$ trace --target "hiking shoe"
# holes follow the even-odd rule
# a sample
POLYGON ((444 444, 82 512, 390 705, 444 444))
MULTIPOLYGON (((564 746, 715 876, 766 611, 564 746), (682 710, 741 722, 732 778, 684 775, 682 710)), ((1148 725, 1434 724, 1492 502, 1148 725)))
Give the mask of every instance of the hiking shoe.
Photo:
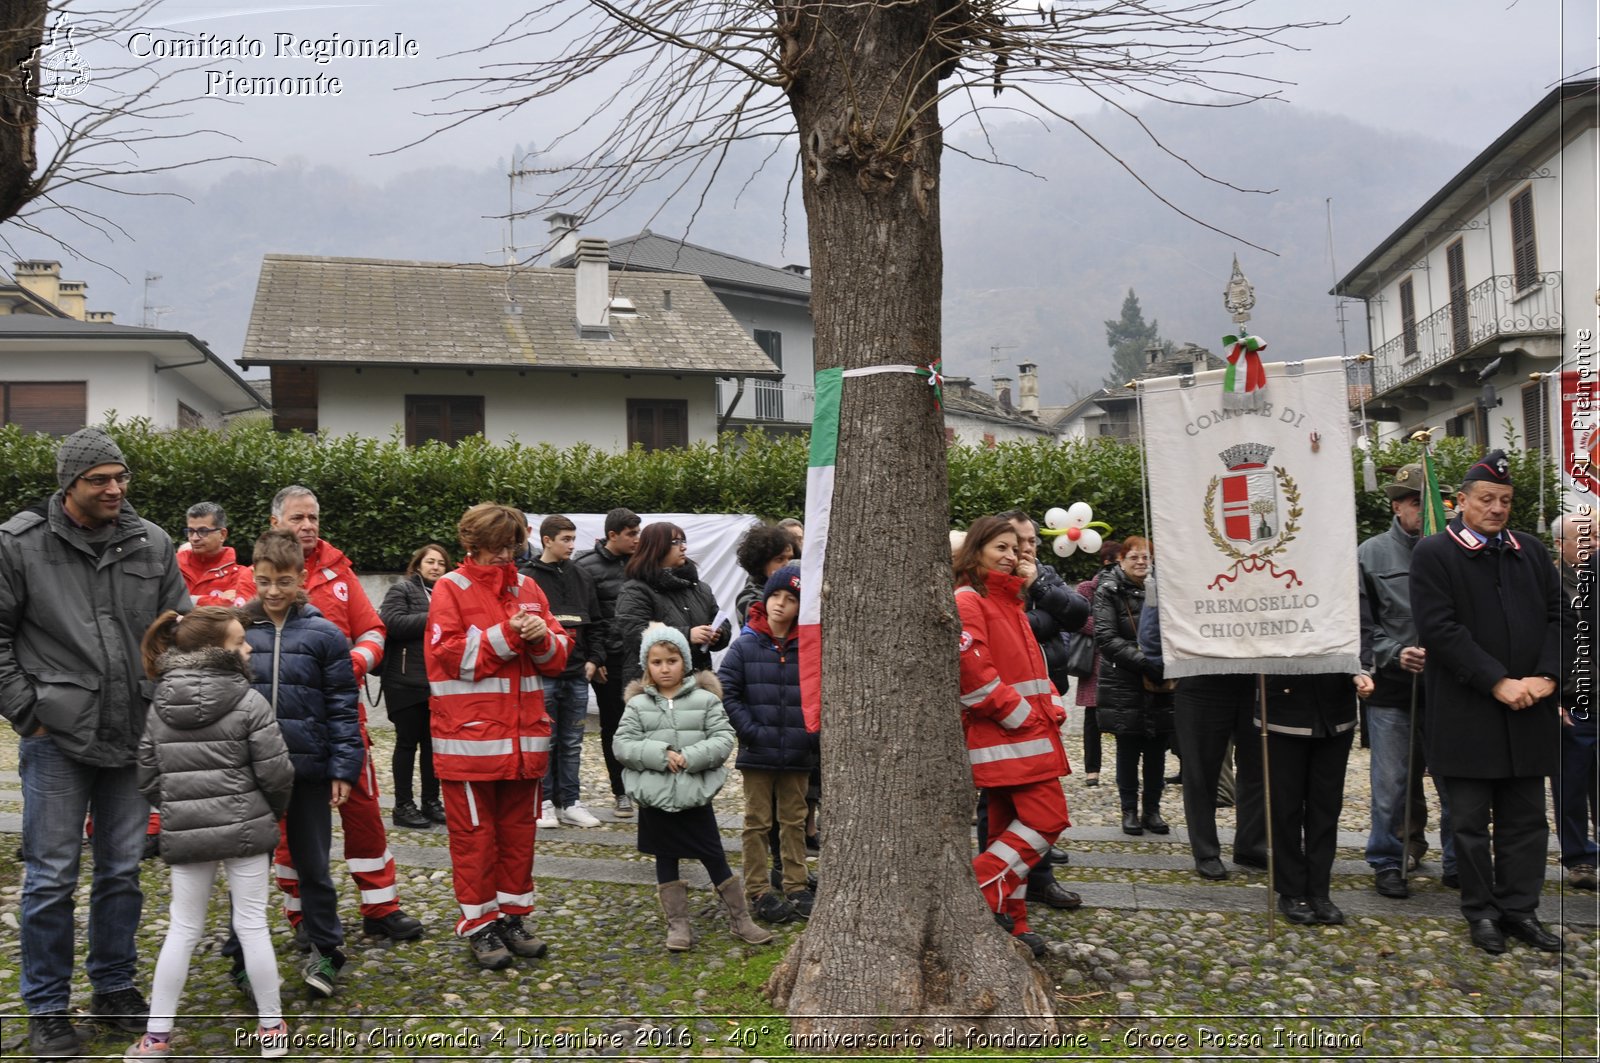
POLYGON ((427 828, 434 822, 420 809, 411 801, 395 804, 392 816, 392 821, 396 827, 413 828, 427 828))
POLYGON ((1595 891, 1600 883, 1595 865, 1579 864, 1568 869, 1567 876, 1567 884, 1573 888, 1591 891, 1595 891))
POLYGON ((541 813, 536 823, 536 828, 540 830, 556 828, 560 826, 555 807, 552 801, 547 800, 542 803, 541 813))
POLYGON ((558 819, 561 824, 583 828, 589 828, 599 826, 602 822, 586 809, 581 802, 575 802, 571 805, 557 810, 558 819))
POLYGON ((490 922, 468 937, 468 942, 473 958, 482 967, 493 970, 503 969, 513 964, 512 955, 501 937, 496 923, 490 922))
POLYGON ((424 928, 420 921, 398 909, 380 918, 363 917, 363 933, 375 937, 387 937, 395 941, 406 941, 421 937, 424 928))
POLYGON ((67 1057, 79 1055, 82 1047, 82 1041, 67 1012, 41 1014, 30 1016, 30 1050, 35 1057, 67 1057))
POLYGON ((755 918, 770 924, 782 924, 794 921, 800 918, 795 906, 781 894, 775 891, 768 891, 759 896, 753 905, 752 912, 755 918))
POLYGON ((815 901, 814 893, 809 889, 792 892, 787 895, 787 901, 794 909, 799 920, 808 920, 812 912, 815 901))
POLYGON ((124 1053, 124 1060, 129 1061, 170 1058, 173 1054, 169 1033, 160 1034, 147 1032, 124 1053))
POLYGON ((525 928, 520 916, 504 916, 498 920, 498 933, 503 942, 515 955, 527 958, 541 958, 546 954, 548 947, 545 942, 532 936, 525 928))
POLYGON ((339 966, 332 955, 324 955, 314 944, 301 970, 303 980, 315 995, 325 998, 331 998, 334 994, 338 978, 339 966))
POLYGON ((269 1027, 263 1026, 258 1028, 257 1039, 259 1043, 262 1056, 266 1058, 279 1058, 287 1055, 290 1047, 290 1031, 285 1021, 281 1020, 275 1026, 269 1027))
POLYGON ((632 799, 626 794, 619 794, 614 797, 614 815, 619 818, 631 818, 635 815, 632 799))
POLYGON ((1044 938, 1036 932, 1025 931, 1013 935, 1016 940, 1026 946, 1035 958, 1043 957, 1047 950, 1047 944, 1044 938))
POLYGON ((92 995, 90 1011, 92 1016, 122 1030, 139 1033, 145 1032, 149 1016, 149 1005, 136 989, 129 987, 104 994, 96 993, 92 995))
POLYGON ((442 825, 447 824, 447 814, 441 799, 435 798, 425 801, 420 808, 423 813, 431 823, 442 825))

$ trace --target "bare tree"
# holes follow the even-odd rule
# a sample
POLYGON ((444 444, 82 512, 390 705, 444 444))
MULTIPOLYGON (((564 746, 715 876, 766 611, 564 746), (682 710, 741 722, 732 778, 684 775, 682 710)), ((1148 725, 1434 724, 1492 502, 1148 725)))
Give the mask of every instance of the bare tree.
POLYGON ((139 58, 129 47, 132 34, 151 25, 160 0, 135 0, 123 6, 100 8, 46 0, 0 0, 0 219, 20 231, 37 233, 72 251, 71 225, 81 225, 103 236, 120 228, 115 221, 85 206, 78 195, 89 188, 128 196, 168 194, 140 179, 176 169, 244 156, 208 153, 201 146, 215 137, 235 139, 195 122, 192 108, 200 103, 222 104, 175 91, 174 79, 196 68, 194 63, 162 57, 139 58))
MULTIPOLYGON (((579 156, 549 170, 562 178, 541 204, 584 211, 592 222, 623 197, 645 190, 703 195, 737 144, 769 142, 771 158, 794 159, 807 216, 818 368, 938 364, 941 329, 940 167, 946 121, 973 119, 1000 102, 1068 123, 1055 91, 1062 85, 1086 89, 1145 128, 1124 100, 1144 98, 1229 106, 1273 96, 1277 85, 1250 72, 1250 60, 1312 24, 1253 25, 1249 0, 1115 0, 1034 10, 967 0, 545 0, 474 55, 488 64, 472 76, 433 83, 446 91, 443 128, 535 104, 571 107, 574 128, 545 148, 579 156)), ((828 815, 819 899, 811 923, 768 985, 800 1034, 935 1031, 955 1017, 979 1030, 1048 1032, 1056 1027, 1054 1000, 1039 967, 994 925, 979 896, 970 864, 969 821, 974 798, 958 716, 956 661, 959 621, 953 606, 947 542, 948 507, 942 422, 925 381, 907 373, 848 378, 843 394, 827 585, 806 592, 823 595, 824 781, 828 815)))

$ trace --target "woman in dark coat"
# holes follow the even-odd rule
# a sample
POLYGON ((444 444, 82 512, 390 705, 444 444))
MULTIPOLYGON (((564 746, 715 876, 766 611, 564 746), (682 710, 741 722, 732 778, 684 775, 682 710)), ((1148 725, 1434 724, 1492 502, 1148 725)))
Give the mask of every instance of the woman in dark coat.
POLYGON ((1130 536, 1121 543, 1117 565, 1103 571, 1096 588, 1093 609, 1095 637, 1100 659, 1097 686, 1097 712, 1101 731, 1116 736, 1116 775, 1122 811, 1122 829, 1125 834, 1168 834, 1170 829, 1158 810, 1163 787, 1165 753, 1173 728, 1172 695, 1146 692, 1142 679, 1161 682, 1162 666, 1148 659, 1137 644, 1138 619, 1144 604, 1144 583, 1150 571, 1152 546, 1144 537, 1130 536), (1139 774, 1143 768, 1142 791, 1139 774))
POLYGON ((687 538, 681 527, 667 522, 657 522, 643 528, 638 547, 625 570, 627 580, 620 593, 613 622, 619 632, 626 672, 625 683, 643 676, 638 656, 642 634, 650 622, 661 622, 679 630, 691 645, 691 670, 695 673, 712 669, 711 653, 722 649, 728 644, 732 630, 727 620, 715 628, 711 627, 719 608, 710 587, 700 581, 697 567, 687 556, 687 538))
MULTIPOLYGON (((1095 649, 1090 675, 1080 678, 1076 686, 1075 703, 1083 709, 1084 783, 1088 786, 1098 786, 1102 759, 1102 742, 1096 706, 1098 702, 1097 684, 1100 666, 1098 649, 1095 649)), ((1100 555, 1100 568, 1092 578, 1080 582, 1076 587, 1076 593, 1091 605, 1091 615, 1076 635, 1094 641, 1094 624, 1092 604, 1101 574, 1116 565, 1116 557, 1121 545, 1120 541, 1108 540, 1102 544, 1100 555)))
POLYGON ((434 771, 430 731, 429 690, 423 648, 433 584, 450 569, 449 557, 443 546, 431 543, 418 549, 411 557, 404 579, 388 589, 379 612, 387 630, 386 650, 382 666, 381 688, 389 719, 395 725, 396 743, 392 758, 394 809, 392 820, 397 827, 419 828, 445 823, 445 813, 434 771), (413 799, 413 765, 421 752, 422 803, 420 809, 413 799))

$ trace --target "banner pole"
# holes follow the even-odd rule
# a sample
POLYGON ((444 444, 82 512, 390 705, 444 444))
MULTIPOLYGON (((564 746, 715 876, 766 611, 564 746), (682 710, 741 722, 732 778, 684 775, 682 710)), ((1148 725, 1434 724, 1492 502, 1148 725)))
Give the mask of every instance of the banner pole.
POLYGON ((1268 732, 1267 703, 1267 675, 1263 672, 1258 674, 1258 704, 1260 712, 1260 731, 1264 812, 1267 854, 1267 908, 1269 941, 1275 941, 1275 868, 1268 732))

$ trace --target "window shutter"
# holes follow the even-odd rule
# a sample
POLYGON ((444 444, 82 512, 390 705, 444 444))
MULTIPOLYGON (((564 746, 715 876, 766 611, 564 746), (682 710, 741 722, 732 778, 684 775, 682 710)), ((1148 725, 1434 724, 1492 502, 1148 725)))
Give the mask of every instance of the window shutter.
POLYGON ((484 434, 485 415, 484 410, 484 398, 480 396, 456 396, 451 403, 451 432, 448 441, 454 445, 471 436, 484 434))
POLYGON ((4 394, 4 410, 0 423, 16 425, 24 431, 66 436, 86 426, 87 421, 86 382, 29 383, 0 384, 4 394))
POLYGON ((1465 275, 1463 242, 1458 240, 1447 246, 1446 257, 1452 341, 1454 352, 1458 354, 1470 346, 1470 331, 1468 319, 1467 289, 1465 275))
POLYGON ((271 371, 272 399, 275 430, 280 432, 297 431, 315 433, 318 428, 318 376, 315 367, 295 366, 272 366, 271 371))
POLYGON ((625 404, 629 447, 637 443, 647 450, 688 446, 687 400, 674 400, 627 399, 625 404))
POLYGON ((1522 413, 1526 446, 1542 455, 1547 454, 1549 447, 1549 416, 1541 416, 1541 397, 1542 383, 1535 383, 1524 387, 1522 391, 1522 413))
POLYGON ((443 439, 446 419, 443 401, 436 398, 424 396, 406 396, 406 441, 408 446, 417 446, 429 441, 443 439))
POLYGON ((1510 211, 1512 227, 1512 246, 1516 288, 1520 291, 1534 286, 1537 282, 1537 253, 1534 229, 1532 191, 1529 187, 1510 200, 1510 211))
POLYGON ((663 447, 672 447, 683 448, 688 447, 687 402, 682 400, 670 400, 661 402, 659 407, 660 421, 659 438, 663 447))
POLYGON ((1412 280, 1408 277, 1399 285, 1399 292, 1401 323, 1404 337, 1403 343, 1405 356, 1409 357, 1418 354, 1414 291, 1412 280))

